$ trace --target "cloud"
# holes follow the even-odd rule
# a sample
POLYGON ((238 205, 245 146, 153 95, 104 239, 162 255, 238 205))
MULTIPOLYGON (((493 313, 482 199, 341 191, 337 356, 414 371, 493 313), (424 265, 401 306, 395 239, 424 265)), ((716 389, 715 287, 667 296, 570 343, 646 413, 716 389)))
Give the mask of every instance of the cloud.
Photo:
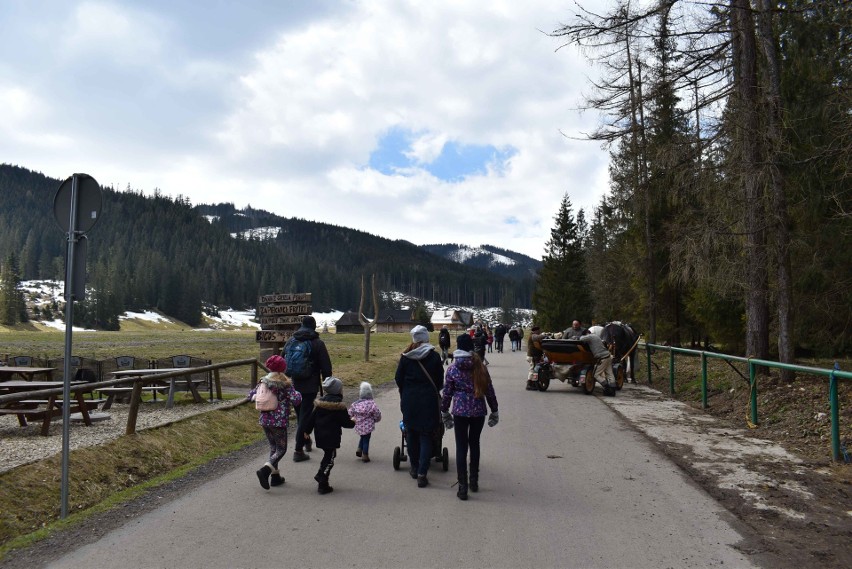
POLYGON ((195 203, 230 202, 359 229, 394 239, 427 242, 487 243, 540 257, 562 195, 568 191, 575 208, 595 206, 607 188, 606 155, 596 144, 567 138, 593 130, 597 117, 577 113, 588 63, 544 34, 568 18, 563 5, 552 0, 506 1, 347 2, 275 3, 247 0, 238 5, 195 5, 157 0, 145 4, 127 0, 69 2, 51 1, 41 10, 25 2, 14 10, 0 6, 0 14, 10 31, 0 42, 6 53, 29 46, 19 59, 0 62, 0 104, 6 103, 0 123, 0 152, 5 160, 63 179, 73 172, 87 171, 103 184, 187 196, 195 203))

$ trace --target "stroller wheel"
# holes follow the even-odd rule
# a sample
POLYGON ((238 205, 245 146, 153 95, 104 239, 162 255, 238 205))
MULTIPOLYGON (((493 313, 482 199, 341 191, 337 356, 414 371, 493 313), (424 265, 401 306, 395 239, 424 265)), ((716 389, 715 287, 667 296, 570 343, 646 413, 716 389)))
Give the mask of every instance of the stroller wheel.
POLYGON ((449 465, 449 456, 448 449, 444 446, 442 453, 442 468, 444 472, 448 471, 449 465))
POLYGON ((393 466, 394 470, 399 470, 401 458, 401 451, 400 447, 395 447, 393 455, 393 466))

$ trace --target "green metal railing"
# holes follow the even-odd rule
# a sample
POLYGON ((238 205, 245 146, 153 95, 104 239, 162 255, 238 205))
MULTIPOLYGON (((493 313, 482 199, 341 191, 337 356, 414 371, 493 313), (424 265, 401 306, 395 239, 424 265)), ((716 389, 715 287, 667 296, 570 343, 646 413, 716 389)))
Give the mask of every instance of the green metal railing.
POLYGON ((834 369, 828 369, 809 367, 751 358, 747 358, 703 351, 652 344, 640 343, 645 348, 647 360, 647 371, 649 384, 652 380, 652 350, 669 352, 669 386, 670 394, 675 394, 675 354, 701 357, 701 386, 702 408, 708 408, 707 393, 707 359, 718 359, 730 362, 738 362, 747 364, 749 372, 750 396, 749 422, 751 427, 759 425, 757 402, 757 367, 783 369, 829 378, 829 390, 832 456, 835 461, 841 460, 839 417, 838 379, 852 380, 852 372, 841 371, 836 363, 834 369))

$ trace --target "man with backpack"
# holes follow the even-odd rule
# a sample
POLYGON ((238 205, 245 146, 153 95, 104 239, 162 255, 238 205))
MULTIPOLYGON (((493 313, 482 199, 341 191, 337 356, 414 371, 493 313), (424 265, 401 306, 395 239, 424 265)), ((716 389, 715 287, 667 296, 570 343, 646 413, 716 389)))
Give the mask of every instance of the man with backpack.
POLYGON ((332 375, 332 366, 327 349, 316 330, 316 322, 313 316, 304 316, 302 320, 301 326, 285 344, 282 354, 287 364, 287 375, 291 378, 294 387, 302 396, 302 402, 294 408, 297 419, 297 427, 295 435, 295 449, 293 453, 293 462, 307 461, 309 457, 304 450, 312 451, 312 440, 304 434, 304 425, 307 418, 313 411, 315 398, 320 390, 323 379, 332 375))

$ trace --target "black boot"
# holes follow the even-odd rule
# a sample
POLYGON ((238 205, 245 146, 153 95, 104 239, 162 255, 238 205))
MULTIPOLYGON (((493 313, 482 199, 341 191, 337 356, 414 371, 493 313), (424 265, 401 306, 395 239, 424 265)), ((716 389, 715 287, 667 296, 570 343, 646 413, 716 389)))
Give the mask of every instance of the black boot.
POLYGON ((267 490, 270 488, 269 479, 272 470, 270 466, 265 465, 256 472, 258 478, 261 486, 267 490))
POLYGON ((333 488, 329 484, 329 480, 327 476, 322 476, 318 482, 318 493, 322 495, 327 494, 333 492, 333 488))
POLYGON ((463 475, 458 477, 458 485, 457 496, 460 500, 465 501, 468 499, 468 491, 467 476, 463 475))
POLYGON ((479 488, 478 483, 478 470, 471 469, 469 479, 469 487, 471 492, 478 492, 479 488))
POLYGON ((285 479, 278 472, 274 472, 271 476, 270 481, 270 486, 274 487, 279 486, 285 483, 285 479))

